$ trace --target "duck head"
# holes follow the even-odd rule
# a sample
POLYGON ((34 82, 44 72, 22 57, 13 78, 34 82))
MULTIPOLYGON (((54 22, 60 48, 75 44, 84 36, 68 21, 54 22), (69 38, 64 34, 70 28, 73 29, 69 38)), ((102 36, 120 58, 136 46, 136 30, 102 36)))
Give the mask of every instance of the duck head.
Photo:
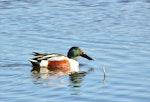
POLYGON ((67 57, 71 59, 77 60, 77 57, 80 56, 81 56, 89 60, 94 60, 86 54, 81 50, 81 48, 74 46, 75 47, 71 47, 68 52, 67 57))

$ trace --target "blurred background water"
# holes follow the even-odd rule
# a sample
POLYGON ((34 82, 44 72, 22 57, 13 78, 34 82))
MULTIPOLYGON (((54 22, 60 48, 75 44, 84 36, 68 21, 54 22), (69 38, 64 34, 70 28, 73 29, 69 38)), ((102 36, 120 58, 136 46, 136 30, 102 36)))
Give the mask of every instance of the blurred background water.
POLYGON ((150 0, 54 0, 0 0, 0 74, 0 102, 23 102, 27 101, 46 102, 53 102, 70 101, 74 102, 78 101, 87 102, 131 102, 150 102, 150 26, 150 0), (71 75, 66 75, 58 76, 56 75, 45 78, 40 78, 31 75, 30 70, 33 68, 27 59, 34 57, 30 54, 34 51, 41 52, 58 52, 66 55, 67 51, 72 46, 80 46, 83 50, 86 53, 94 59, 94 61, 89 61, 80 57, 78 60, 81 64, 80 68, 81 72, 87 72, 85 73, 78 73, 71 75), (102 67, 104 67, 106 71, 106 79, 104 80, 102 67))

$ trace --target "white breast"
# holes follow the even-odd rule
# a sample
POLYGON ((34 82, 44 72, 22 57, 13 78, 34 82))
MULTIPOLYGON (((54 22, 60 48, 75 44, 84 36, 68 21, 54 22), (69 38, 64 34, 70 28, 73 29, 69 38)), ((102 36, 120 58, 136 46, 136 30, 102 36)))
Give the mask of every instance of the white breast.
POLYGON ((79 70, 79 64, 76 60, 70 59, 69 60, 71 68, 70 72, 78 72, 79 70))

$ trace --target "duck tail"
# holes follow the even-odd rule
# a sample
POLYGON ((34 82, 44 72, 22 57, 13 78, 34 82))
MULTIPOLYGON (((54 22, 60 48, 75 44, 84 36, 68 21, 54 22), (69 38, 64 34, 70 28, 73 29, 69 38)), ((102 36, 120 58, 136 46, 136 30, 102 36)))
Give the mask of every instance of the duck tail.
POLYGON ((29 59, 29 60, 32 64, 32 66, 39 66, 40 65, 39 61, 38 61, 34 59, 29 59))

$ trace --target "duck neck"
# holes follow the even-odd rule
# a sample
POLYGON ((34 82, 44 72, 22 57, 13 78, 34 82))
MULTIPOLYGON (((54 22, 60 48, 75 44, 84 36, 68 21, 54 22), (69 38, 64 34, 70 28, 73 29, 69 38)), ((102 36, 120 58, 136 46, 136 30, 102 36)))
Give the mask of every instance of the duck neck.
POLYGON ((77 57, 72 57, 71 59, 77 60, 77 57))
POLYGON ((73 56, 68 55, 66 56, 70 59, 77 60, 77 57, 73 57, 73 56))

